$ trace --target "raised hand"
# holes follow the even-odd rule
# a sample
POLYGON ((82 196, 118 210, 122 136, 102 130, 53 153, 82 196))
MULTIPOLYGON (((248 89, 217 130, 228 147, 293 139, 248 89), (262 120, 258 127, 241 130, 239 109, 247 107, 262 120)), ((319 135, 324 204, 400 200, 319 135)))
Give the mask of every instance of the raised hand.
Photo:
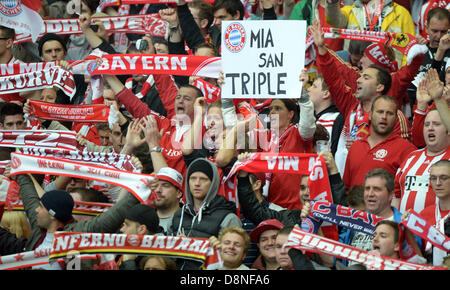
POLYGON ((143 131, 145 136, 145 140, 150 148, 153 148, 159 146, 161 137, 163 132, 163 129, 160 130, 162 131, 158 131, 158 125, 156 121, 153 116, 149 115, 141 119, 141 121, 139 125, 143 131))

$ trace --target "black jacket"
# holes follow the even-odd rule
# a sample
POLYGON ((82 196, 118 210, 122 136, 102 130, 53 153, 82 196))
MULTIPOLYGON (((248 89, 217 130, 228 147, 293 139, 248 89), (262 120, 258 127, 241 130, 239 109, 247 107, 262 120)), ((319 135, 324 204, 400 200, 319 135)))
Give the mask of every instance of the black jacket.
POLYGON ((21 252, 23 252, 25 248, 26 242, 27 244, 27 239, 23 238, 18 238, 13 234, 7 230, 1 227, 0 228, 0 256, 9 255, 21 252))

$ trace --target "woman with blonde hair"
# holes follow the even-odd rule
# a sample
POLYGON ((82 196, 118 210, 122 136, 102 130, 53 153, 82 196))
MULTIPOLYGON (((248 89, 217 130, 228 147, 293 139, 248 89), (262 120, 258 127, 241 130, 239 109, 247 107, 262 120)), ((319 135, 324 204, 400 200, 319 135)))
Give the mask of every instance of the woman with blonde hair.
POLYGON ((17 238, 24 238, 28 239, 29 235, 30 235, 31 229, 30 225, 24 213, 19 211, 5 211, 1 220, 1 226, 17 236, 17 238))

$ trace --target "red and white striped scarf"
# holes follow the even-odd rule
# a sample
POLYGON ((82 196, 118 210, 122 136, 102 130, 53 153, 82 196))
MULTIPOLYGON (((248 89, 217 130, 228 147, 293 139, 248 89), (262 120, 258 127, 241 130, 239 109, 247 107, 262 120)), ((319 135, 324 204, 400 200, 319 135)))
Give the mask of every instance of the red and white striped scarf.
POLYGON ((47 130, 0 130, 0 147, 9 147, 32 148, 36 148, 36 147, 48 149, 56 149, 73 151, 74 150, 78 150, 79 145, 76 137, 76 133, 71 131, 47 130))
MULTIPOLYGON (((38 90, 46 88, 50 88, 55 86, 61 89, 64 93, 70 97, 73 97, 76 91, 75 84, 72 73, 58 67, 52 67, 27 73, 15 74, 3 76, 3 65, 2 68, 2 76, 0 76, 0 91, 3 93, 11 93, 28 91, 33 90, 38 90)), ((16 64, 19 66, 26 66, 22 64, 16 64)))
MULTIPOLYGON (((141 99, 145 96, 155 83, 152 75, 149 75, 146 79, 142 87, 140 92, 135 93, 136 96, 140 99, 141 99)), ((125 83, 125 87, 131 90, 132 90, 133 84, 133 78, 128 78, 125 83)))
MULTIPOLYGON (((102 21, 106 31, 110 33, 128 33, 145 34, 160 37, 165 37, 167 33, 168 23, 160 18, 158 13, 153 14, 120 16, 97 17, 93 17, 91 21, 102 21)), ((59 35, 64 35, 81 34, 83 33, 80 27, 78 18, 67 19, 63 18, 64 19, 48 19, 44 20, 44 25, 38 37, 39 38, 48 33, 53 33, 59 35)), ((14 44, 30 41, 31 39, 31 34, 17 33, 15 39, 14 44)))
POLYGON ((310 176, 308 182, 310 189, 310 200, 319 200, 333 202, 331 192, 326 165, 323 157, 316 154, 296 153, 252 153, 248 160, 241 162, 236 162, 226 177, 224 177, 221 183, 224 187, 225 197, 228 199, 236 202, 236 205, 239 209, 239 202, 237 192, 237 172, 243 170, 248 172, 281 173, 297 174, 310 176))
POLYGON ((63 160, 49 157, 41 157, 16 153, 11 153, 11 176, 27 173, 44 173, 52 175, 63 175, 109 183, 126 189, 134 195, 140 202, 145 203, 148 199, 151 193, 150 184, 154 177, 150 175, 135 173, 121 170, 113 169, 103 166, 92 165, 86 163, 63 160))

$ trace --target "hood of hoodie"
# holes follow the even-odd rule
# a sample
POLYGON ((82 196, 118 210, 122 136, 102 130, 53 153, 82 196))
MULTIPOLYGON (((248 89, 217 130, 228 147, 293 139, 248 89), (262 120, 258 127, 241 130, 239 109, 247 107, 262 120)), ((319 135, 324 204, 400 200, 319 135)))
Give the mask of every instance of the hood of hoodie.
POLYGON ((186 177, 185 182, 185 187, 186 203, 193 207, 194 203, 192 194, 190 188, 189 183, 189 179, 190 175, 194 172, 192 169, 194 165, 198 162, 204 162, 206 166, 210 166, 212 170, 213 174, 213 178, 212 178, 210 187, 201 205, 202 208, 208 205, 214 198, 217 194, 219 189, 220 183, 220 179, 218 170, 215 164, 208 160, 204 158, 198 158, 191 163, 187 169, 186 177))

